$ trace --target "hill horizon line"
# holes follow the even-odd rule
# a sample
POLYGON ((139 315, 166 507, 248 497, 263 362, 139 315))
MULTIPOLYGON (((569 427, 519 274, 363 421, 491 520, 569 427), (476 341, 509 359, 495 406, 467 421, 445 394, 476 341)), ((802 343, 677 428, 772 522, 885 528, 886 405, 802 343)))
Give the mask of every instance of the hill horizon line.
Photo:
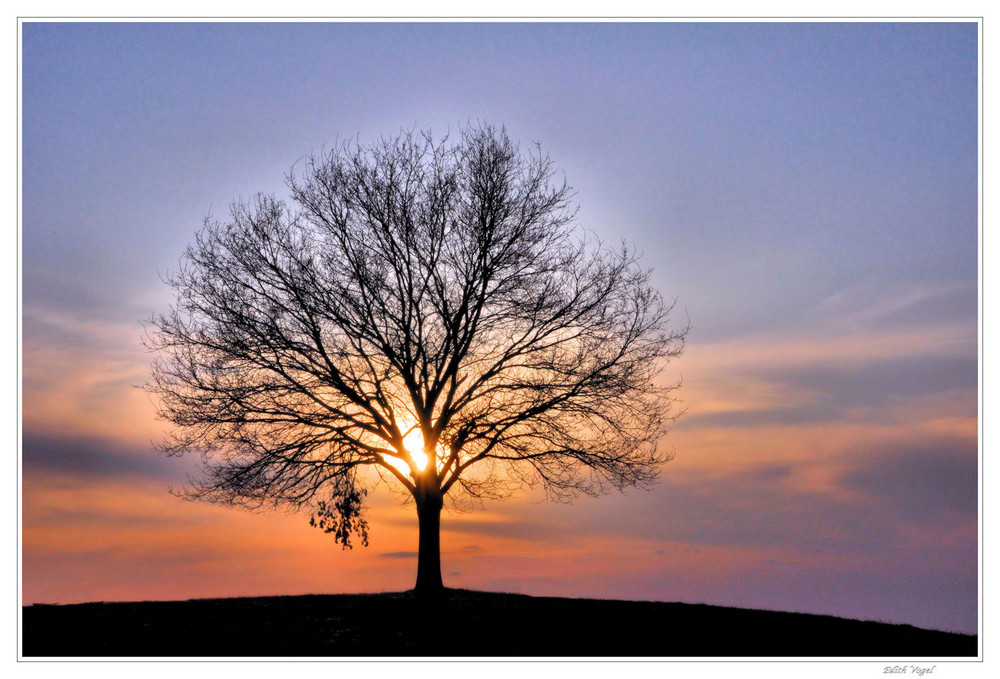
MULTIPOLYGON (((876 618, 854 617, 822 612, 746 606, 737 604, 710 603, 703 601, 691 601, 593 596, 569 596, 527 593, 509 590, 491 590, 460 587, 445 587, 443 591, 479 594, 492 594, 505 596, 595 602, 653 603, 686 605, 761 612, 824 617, 861 622, 907 626, 922 630, 968 636, 978 636, 974 633, 955 629, 922 626, 909 622, 876 618)), ((347 592, 310 592, 290 594, 254 594, 142 599, 99 599, 75 601, 40 601, 22 604, 22 608, 37 607, 56 607, 111 604, 159 604, 268 599, 286 599, 302 597, 376 596, 415 595, 414 589, 347 592)))
POLYGON ((924 657, 977 657, 979 634, 926 629, 909 624, 845 618, 830 615, 689 603, 558 597, 446 588, 439 597, 422 597, 409 590, 400 592, 280 595, 204 598, 169 601, 59 603, 37 603, 22 605, 22 649, 25 656, 133 657, 148 656, 179 657, 327 656, 346 657, 842 657, 883 656, 924 657))

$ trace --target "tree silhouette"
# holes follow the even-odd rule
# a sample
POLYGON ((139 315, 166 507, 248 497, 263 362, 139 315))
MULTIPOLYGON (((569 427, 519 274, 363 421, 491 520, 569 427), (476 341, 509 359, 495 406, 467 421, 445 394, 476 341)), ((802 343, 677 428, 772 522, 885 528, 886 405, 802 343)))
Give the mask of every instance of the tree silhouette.
POLYGON ((208 219, 168 281, 177 295, 169 313, 152 318, 146 344, 156 353, 147 390, 156 397, 160 415, 176 426, 161 448, 170 454, 201 453, 203 471, 184 492, 190 497, 250 507, 285 505, 310 508, 315 524, 349 548, 353 535, 368 543, 363 504, 368 488, 382 480, 399 485, 415 502, 419 523, 418 593, 441 591, 440 516, 444 502, 505 497, 524 485, 542 484, 549 498, 558 500, 651 482, 668 456, 656 446, 674 418, 673 385, 658 384, 658 372, 682 350, 686 330, 667 330, 672 304, 665 304, 627 246, 613 252, 587 239, 575 224, 570 191, 537 145, 525 153, 500 129, 485 125, 463 129, 457 142, 435 141, 430 133, 406 133, 367 146, 352 142, 310 157, 287 180, 291 204, 265 195, 233 204, 227 221, 208 219))

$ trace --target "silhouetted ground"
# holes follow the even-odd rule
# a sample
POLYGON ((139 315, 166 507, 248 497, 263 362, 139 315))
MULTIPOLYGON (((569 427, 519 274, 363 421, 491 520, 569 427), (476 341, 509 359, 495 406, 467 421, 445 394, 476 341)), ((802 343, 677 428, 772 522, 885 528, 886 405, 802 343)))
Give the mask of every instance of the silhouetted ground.
POLYGON ((36 605, 23 607, 22 656, 287 657, 291 656, 382 657, 392 656, 481 657, 925 657, 977 656, 977 636, 925 630, 913 627, 822 616, 674 603, 548 598, 449 589, 442 601, 431 605, 409 592, 361 595, 322 595, 198 600, 179 602, 100 603, 65 605, 36 605))

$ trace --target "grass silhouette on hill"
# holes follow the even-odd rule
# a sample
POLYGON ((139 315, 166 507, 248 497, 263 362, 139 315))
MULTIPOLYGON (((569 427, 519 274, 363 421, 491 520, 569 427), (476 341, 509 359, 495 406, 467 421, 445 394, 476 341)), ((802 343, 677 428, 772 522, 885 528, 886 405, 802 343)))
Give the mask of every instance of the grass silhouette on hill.
POLYGON ((22 652, 24 657, 875 657, 976 657, 979 637, 891 624, 808 614, 766 611, 693 604, 541 597, 448 589, 441 599, 430 602, 411 593, 285 596, 158 602, 37 605, 23 607, 22 652))

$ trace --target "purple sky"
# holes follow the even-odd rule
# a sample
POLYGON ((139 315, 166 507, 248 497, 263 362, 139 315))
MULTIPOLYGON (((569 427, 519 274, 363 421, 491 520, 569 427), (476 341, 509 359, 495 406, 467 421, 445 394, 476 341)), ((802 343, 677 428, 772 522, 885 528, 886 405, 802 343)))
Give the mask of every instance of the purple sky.
POLYGON ((683 379, 687 413, 663 443, 677 451, 654 490, 555 505, 537 504, 534 493, 443 520, 445 585, 544 594, 692 601, 834 614, 970 632, 977 631, 978 383, 977 23, 265 24, 24 23, 22 27, 22 582, 24 603, 41 602, 408 589, 415 574, 415 518, 388 493, 374 497, 372 547, 345 553, 298 515, 257 515, 179 502, 165 490, 183 482, 190 463, 155 456, 149 444, 163 432, 140 385, 149 373, 139 320, 166 309, 171 295, 159 276, 173 268, 207 213, 224 214, 230 201, 262 190, 285 196, 284 174, 305 154, 356 135, 363 141, 415 127, 443 132, 477 120, 505 124, 512 138, 541 143, 576 191, 580 224, 606 240, 635 242, 658 287, 692 320, 688 351, 666 373, 683 379))

